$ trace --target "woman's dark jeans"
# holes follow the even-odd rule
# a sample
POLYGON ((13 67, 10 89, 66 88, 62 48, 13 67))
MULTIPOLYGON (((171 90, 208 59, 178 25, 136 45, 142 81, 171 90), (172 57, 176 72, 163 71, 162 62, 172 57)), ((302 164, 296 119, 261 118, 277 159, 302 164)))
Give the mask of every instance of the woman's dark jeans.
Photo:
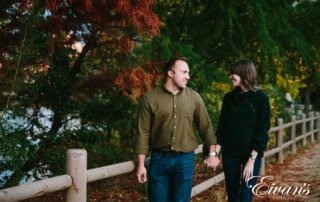
POLYGON ((150 162, 148 170, 148 197, 151 202, 190 202, 191 192, 194 173, 194 152, 184 153, 169 153, 158 151, 152 151, 150 162))
MULTIPOLYGON (((228 198, 228 202, 251 202, 252 200, 253 193, 252 192, 252 187, 256 184, 257 178, 257 177, 252 178, 247 184, 243 179, 242 180, 243 176, 242 173, 247 161, 248 161, 248 158, 243 158, 226 156, 224 155, 222 159, 223 166, 225 177, 226 187, 228 198)), ((254 165, 253 176, 258 176, 260 171, 261 163, 262 159, 260 158, 256 158, 254 165)))

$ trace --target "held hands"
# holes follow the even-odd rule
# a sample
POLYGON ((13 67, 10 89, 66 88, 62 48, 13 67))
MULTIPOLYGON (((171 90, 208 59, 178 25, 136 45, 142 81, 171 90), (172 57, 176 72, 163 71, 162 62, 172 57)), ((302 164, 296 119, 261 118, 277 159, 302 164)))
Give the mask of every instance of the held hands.
POLYGON ((210 168, 213 169, 214 172, 218 166, 220 162, 220 160, 218 156, 210 156, 204 160, 204 164, 208 167, 206 168, 210 168))
POLYGON ((209 168, 213 169, 214 172, 218 166, 220 162, 220 160, 218 156, 219 152, 221 149, 221 145, 217 144, 213 144, 215 145, 210 145, 209 149, 210 153, 209 151, 209 156, 204 160, 204 164, 209 168))

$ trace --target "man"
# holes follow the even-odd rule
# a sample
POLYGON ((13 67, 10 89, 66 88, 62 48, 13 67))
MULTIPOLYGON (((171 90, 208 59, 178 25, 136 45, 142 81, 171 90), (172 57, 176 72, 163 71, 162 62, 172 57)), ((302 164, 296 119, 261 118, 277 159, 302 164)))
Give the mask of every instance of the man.
POLYGON ((151 156, 148 173, 148 197, 151 202, 158 202, 176 201, 185 202, 190 201, 194 171, 194 151, 198 146, 193 128, 194 123, 197 127, 201 138, 204 144, 204 150, 210 151, 209 156, 204 163, 209 167, 215 170, 220 162, 215 149, 216 139, 210 119, 203 101, 199 94, 193 90, 187 87, 187 83, 190 78, 189 73, 189 67, 185 58, 172 58, 166 63, 164 69, 165 77, 164 86, 156 88, 145 94, 142 98, 139 107, 137 122, 138 135, 137 138, 136 151, 138 163, 136 176, 141 184, 147 182, 147 173, 144 162, 146 156, 151 150, 151 156))

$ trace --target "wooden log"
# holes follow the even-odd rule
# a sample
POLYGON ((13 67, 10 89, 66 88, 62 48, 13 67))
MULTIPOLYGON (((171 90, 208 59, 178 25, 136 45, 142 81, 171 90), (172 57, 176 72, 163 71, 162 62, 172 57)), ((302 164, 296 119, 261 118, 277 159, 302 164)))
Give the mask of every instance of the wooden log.
POLYGON ((0 190, 0 201, 3 202, 12 202, 24 200, 40 196, 54 192, 66 189, 72 185, 72 180, 70 176, 68 175, 62 175, 60 176, 54 177, 31 183, 0 190))
POLYGON ((135 165, 134 161, 128 161, 126 162, 120 163, 102 167, 91 169, 87 171, 87 183, 92 182, 111 177, 116 176, 134 171, 135 167, 135 165))

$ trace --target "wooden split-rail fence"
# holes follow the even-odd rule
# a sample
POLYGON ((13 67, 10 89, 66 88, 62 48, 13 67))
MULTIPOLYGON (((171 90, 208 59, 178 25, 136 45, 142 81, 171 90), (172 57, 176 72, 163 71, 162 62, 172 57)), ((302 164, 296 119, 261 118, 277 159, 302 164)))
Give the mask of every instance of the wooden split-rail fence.
MULTIPOLYGON (((132 172, 135 170, 135 161, 129 161, 102 167, 87 170, 87 154, 86 150, 80 149, 67 149, 66 174, 34 182, 0 190, 0 202, 9 202, 25 200, 62 190, 66 190, 66 202, 85 202, 87 199, 87 183, 113 177, 132 172)), ((283 119, 279 118, 277 121, 277 126, 273 127, 268 131, 271 139, 275 144, 266 150, 262 161, 261 172, 260 172, 262 176, 265 172, 265 158, 272 156, 276 157, 278 162, 282 163, 284 159, 284 151, 290 149, 294 154, 297 150, 297 145, 305 146, 309 142, 313 143, 320 140, 320 114, 312 112, 308 117, 304 114, 299 115, 299 120, 293 114, 289 123, 283 123, 283 119)), ((197 185, 192 188, 192 197, 202 192, 216 184, 224 180, 224 173, 221 173, 197 185)), ((202 145, 200 145, 195 151, 195 155, 202 152, 202 145)), ((146 166, 148 163, 149 158, 146 158, 146 166)))

